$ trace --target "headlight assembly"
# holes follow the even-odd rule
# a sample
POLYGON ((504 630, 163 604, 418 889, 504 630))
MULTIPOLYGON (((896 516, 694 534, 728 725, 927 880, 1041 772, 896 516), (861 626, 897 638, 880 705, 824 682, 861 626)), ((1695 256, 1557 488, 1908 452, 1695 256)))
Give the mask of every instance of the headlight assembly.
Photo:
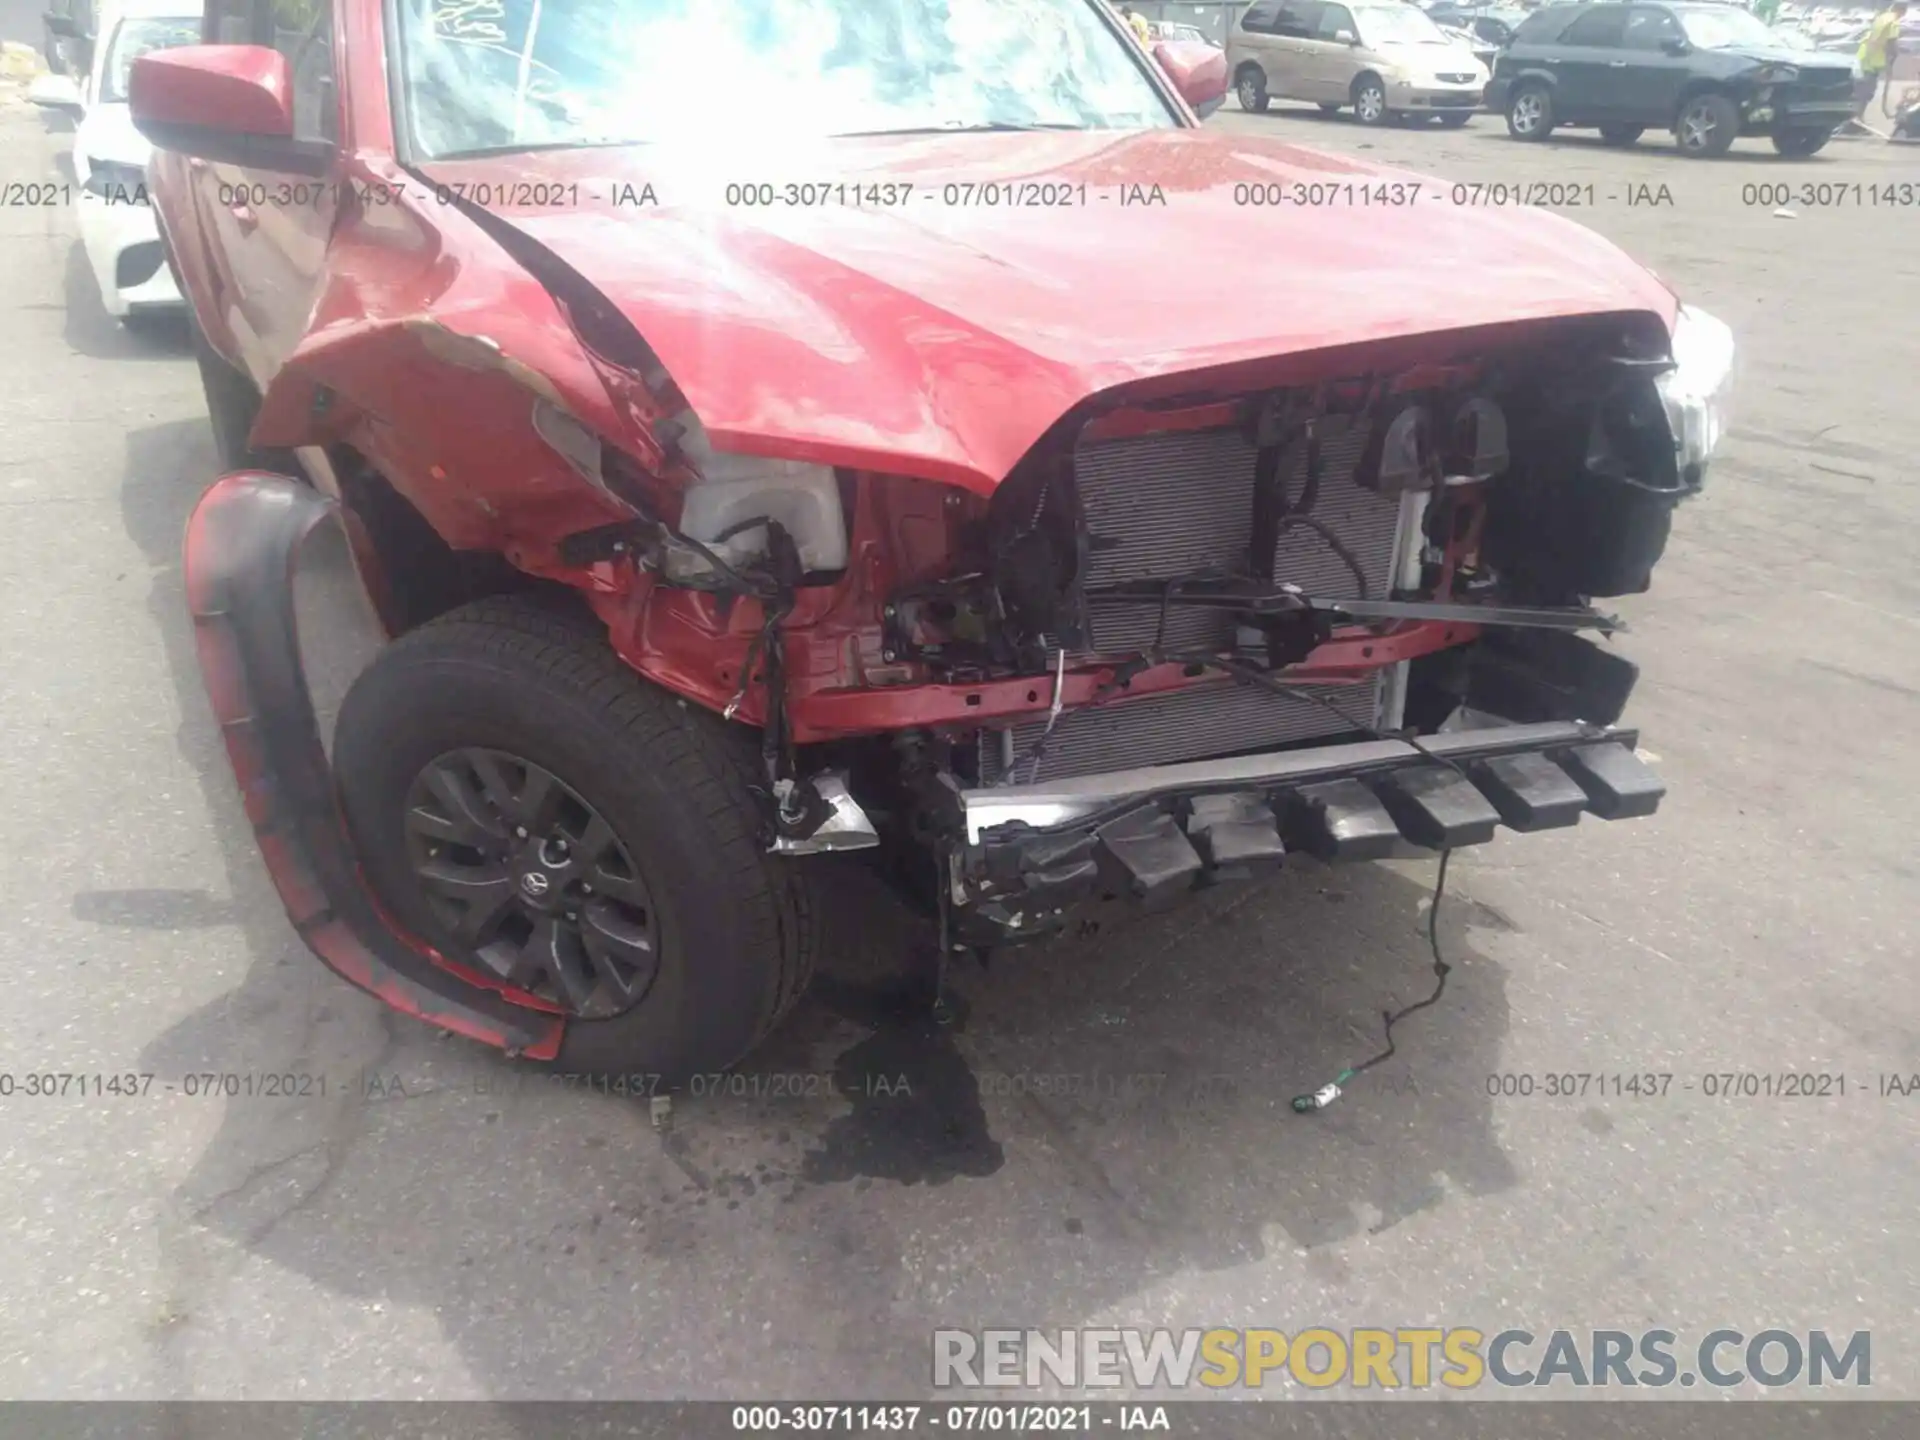
POLYGON ((1676 461, 1683 481, 1690 486, 1698 485, 1700 474, 1718 446, 1726 426, 1726 407, 1734 369, 1735 345, 1731 330, 1722 321, 1692 306, 1680 306, 1671 338, 1673 369, 1655 380, 1676 445, 1676 461))
MULTIPOLYGON (((688 414, 679 441, 680 452, 696 469, 701 479, 686 490, 679 527, 683 535, 703 543, 730 564, 742 566, 770 549, 766 521, 778 522, 793 539, 803 568, 809 573, 840 571, 848 564, 848 540, 839 484, 833 468, 799 461, 758 457, 713 449, 697 418, 688 414)), ((681 579, 669 566, 669 579, 681 579)))

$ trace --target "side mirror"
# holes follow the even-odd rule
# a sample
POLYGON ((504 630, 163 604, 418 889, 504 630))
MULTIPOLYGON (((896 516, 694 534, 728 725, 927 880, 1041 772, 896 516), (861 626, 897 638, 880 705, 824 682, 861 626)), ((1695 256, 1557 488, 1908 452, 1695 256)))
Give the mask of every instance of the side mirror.
POLYGON ((1335 32, 1334 40, 1356 48, 1360 43, 1356 33, 1350 30, 1342 29, 1335 32))
POLYGON ((314 176, 326 173, 334 147, 323 141, 296 139, 293 119, 291 70, 286 55, 269 47, 249 45, 205 45, 158 50, 138 57, 130 69, 128 95, 134 126, 158 148, 208 160, 285 173, 314 176))
POLYGON ((1661 48, 1664 53, 1673 56, 1684 56, 1690 52, 1691 46, 1685 38, 1671 37, 1661 41, 1661 48))
POLYGON ((27 91, 26 97, 30 103, 45 108, 77 115, 84 112, 84 105, 78 86, 70 76, 44 73, 34 78, 27 91))
POLYGON ((70 16, 48 10, 43 17, 46 30, 49 35, 64 39, 81 39, 81 33, 74 19, 70 16))
POLYGON ((1221 107, 1229 88, 1225 51, 1209 44, 1189 41, 1156 42, 1153 51, 1156 61, 1197 116, 1203 119, 1221 107))

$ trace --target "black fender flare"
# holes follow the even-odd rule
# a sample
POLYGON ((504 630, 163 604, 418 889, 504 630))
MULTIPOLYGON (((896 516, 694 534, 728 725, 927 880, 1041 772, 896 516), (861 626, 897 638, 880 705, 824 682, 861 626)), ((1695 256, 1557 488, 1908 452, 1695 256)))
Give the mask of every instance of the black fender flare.
POLYGON ((1540 65, 1521 69, 1507 82, 1506 94, 1509 100, 1524 88, 1540 88, 1557 99, 1560 76, 1540 65))
POLYGON ((293 583, 302 543, 324 522, 344 523, 337 502, 285 477, 263 472, 239 472, 220 479, 201 497, 189 521, 183 550, 186 588, 202 675, 262 858, 294 928, 317 957, 343 979, 414 1018, 532 1060, 556 1059, 566 1023, 559 1014, 462 973, 390 921, 365 882, 340 809, 301 659, 293 583))

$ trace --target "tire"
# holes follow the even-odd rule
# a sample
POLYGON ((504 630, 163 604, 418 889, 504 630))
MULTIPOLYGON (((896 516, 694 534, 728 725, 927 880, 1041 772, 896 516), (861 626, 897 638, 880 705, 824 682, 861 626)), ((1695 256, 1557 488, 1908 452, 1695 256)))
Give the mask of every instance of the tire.
POLYGON ((1723 95, 1710 92, 1693 97, 1685 103, 1675 121, 1676 146, 1686 158, 1715 158, 1725 153, 1737 137, 1740 123, 1738 111, 1733 102, 1723 95))
POLYGON ((1520 87, 1510 98, 1505 113, 1510 136, 1532 142, 1544 141, 1552 132, 1556 124, 1551 93, 1543 85, 1531 84, 1520 87))
POLYGON ((1368 73, 1357 77, 1352 86, 1352 98, 1356 119, 1363 125, 1382 126, 1393 122, 1397 117, 1387 106, 1387 99, 1383 83, 1378 76, 1368 73))
POLYGON ((1265 73, 1256 65, 1246 65, 1236 77, 1236 93, 1241 109, 1253 113, 1265 113, 1269 110, 1270 100, 1265 73))
POLYGON ((1439 122, 1442 128, 1449 129, 1460 129, 1465 127, 1473 117, 1470 112, 1450 112, 1439 115, 1439 122))
POLYGON ((260 405, 260 396, 250 380, 215 352, 189 307, 188 317, 195 359, 202 380, 218 461, 223 474, 246 470, 265 470, 309 483, 304 469, 293 452, 283 449, 253 449, 248 439, 260 405))
POLYGON ((179 313, 164 309, 132 310, 120 318, 120 324, 126 331, 145 340, 157 341, 172 339, 176 344, 183 333, 185 322, 179 313))
MULTIPOLYGON (((415 866, 442 863, 406 825, 420 803, 416 783, 449 754, 503 754, 542 769, 609 826, 627 890, 616 879, 586 899, 554 900, 578 884, 555 875, 540 887, 553 929, 588 912, 622 910, 625 924, 644 928, 651 965, 617 1007, 573 1005, 556 1065, 569 1073, 658 1075, 672 1080, 733 1065, 766 1036, 799 998, 810 977, 818 946, 804 864, 767 855, 750 786, 757 779, 758 747, 750 730, 727 724, 642 680, 618 659, 591 617, 535 597, 505 596, 477 601, 414 630, 386 648, 353 684, 339 712, 333 756, 342 805, 369 883, 402 924, 482 974, 488 961, 457 934, 415 866)), ((595 857, 567 859, 580 878, 604 874, 595 857)), ((500 845, 547 852, 539 833, 522 844, 499 830, 500 845)), ((572 956, 579 958, 586 922, 573 924, 572 956)), ((522 869, 513 899, 533 892, 522 869)))
POLYGON ((1322 113, 1329 114, 1334 114, 1339 112, 1343 107, 1339 102, 1318 102, 1318 108, 1322 113))
POLYGON ((1600 126, 1600 134, 1604 144, 1616 147, 1626 147, 1635 144, 1643 134, 1646 127, 1642 125, 1630 124, 1613 124, 1600 126))
POLYGON ((1792 158, 1803 158, 1812 156, 1824 148, 1832 137, 1833 130, 1793 130, 1776 134, 1772 139, 1773 146, 1780 155, 1792 158))

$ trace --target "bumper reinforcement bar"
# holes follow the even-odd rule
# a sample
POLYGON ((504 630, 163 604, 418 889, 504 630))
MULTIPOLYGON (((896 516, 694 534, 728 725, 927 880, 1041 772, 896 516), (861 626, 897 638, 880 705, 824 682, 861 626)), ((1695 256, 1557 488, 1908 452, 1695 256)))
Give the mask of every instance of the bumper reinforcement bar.
POLYGON ((1371 860, 1485 843, 1503 826, 1524 833, 1571 826, 1587 813, 1610 821, 1652 815, 1666 792, 1664 782, 1636 755, 1637 731, 1572 722, 1494 727, 1426 737, 1418 748, 1402 739, 1369 740, 960 793, 968 840, 955 897, 1002 929, 1034 934, 1095 893, 1119 893, 1150 904, 1210 882, 1279 867, 1290 850, 1328 861, 1371 860))

